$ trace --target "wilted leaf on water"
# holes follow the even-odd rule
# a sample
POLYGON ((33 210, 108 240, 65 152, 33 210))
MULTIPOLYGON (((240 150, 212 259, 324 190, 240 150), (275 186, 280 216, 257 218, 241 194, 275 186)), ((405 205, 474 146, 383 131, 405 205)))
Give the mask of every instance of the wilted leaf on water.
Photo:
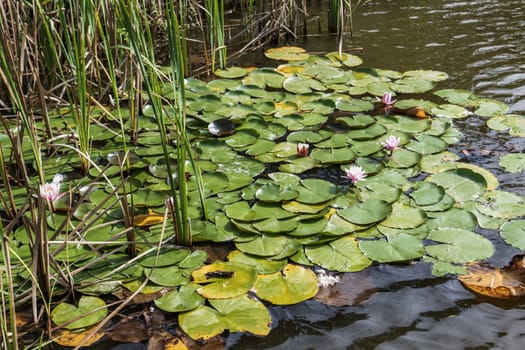
POLYGON ((165 323, 164 315, 158 309, 152 308, 128 316, 124 318, 110 328, 106 333, 109 338, 115 341, 128 343, 135 342, 140 342, 146 340, 161 329, 165 323))
POLYGON ((187 350, 188 348, 181 339, 164 330, 160 330, 151 337, 148 342, 148 350, 187 350))
POLYGON ((493 268, 477 265, 468 266, 467 274, 460 276, 459 279, 465 287, 479 294, 500 299, 507 299, 525 296, 525 271, 523 268, 523 255, 518 255, 513 257, 510 265, 501 269, 497 268, 493 268))
POLYGON ((54 342, 62 346, 71 347, 75 347, 80 346, 85 347, 90 346, 96 342, 106 334, 100 330, 94 333, 92 337, 86 338, 92 333, 94 326, 78 332, 65 329, 60 329, 52 333, 52 337, 54 342))

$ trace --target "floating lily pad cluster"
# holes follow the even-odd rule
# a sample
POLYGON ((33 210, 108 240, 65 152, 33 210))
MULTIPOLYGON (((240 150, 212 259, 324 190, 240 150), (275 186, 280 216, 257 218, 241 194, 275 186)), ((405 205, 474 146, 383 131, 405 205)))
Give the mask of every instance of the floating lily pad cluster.
MULTIPOLYGON (((135 142, 123 154, 121 133, 110 128, 119 118, 102 113, 92 132, 100 150, 92 155, 93 160, 107 167, 93 167, 89 175, 72 183, 70 193, 54 203, 55 211, 47 217, 54 258, 69 269, 84 266, 72 281, 80 292, 91 295, 112 293, 123 288, 134 291, 147 276, 149 285, 142 293, 158 293, 152 300, 162 310, 179 313, 179 324, 192 338, 208 338, 227 330, 268 334, 272 318, 261 300, 278 305, 294 304, 313 297, 318 292, 317 279, 310 266, 341 272, 359 272, 374 263, 395 263, 420 259, 432 263, 435 275, 465 272, 464 264, 492 256, 493 244, 479 233, 478 228, 500 230, 505 241, 523 248, 524 220, 515 220, 525 215, 525 197, 498 189, 498 181, 492 173, 476 165, 460 162, 458 156, 447 149, 462 137, 452 122, 473 114, 488 118, 489 127, 521 137, 525 129, 522 116, 507 114, 507 105, 454 88, 430 93, 447 74, 429 70, 397 71, 359 67, 363 61, 355 55, 332 53, 315 57, 297 48, 268 51, 268 57, 288 61, 278 67, 250 68, 233 67, 216 72, 217 79, 207 82, 192 78, 186 79, 187 125, 193 156, 202 175, 199 182, 191 165, 187 176, 193 242, 231 242, 235 248, 224 261, 208 261, 205 252, 165 246, 160 252, 154 247, 174 233, 163 225, 167 216, 165 204, 171 181, 181 181, 169 175, 153 114, 148 104, 139 118, 135 142), (124 253, 127 237, 121 207, 108 197, 125 195, 133 206, 133 226, 140 257, 131 263, 124 253), (360 167, 367 177, 354 183, 342 177, 350 166, 360 167), (385 93, 391 93, 397 101, 390 106, 379 102, 385 93), (391 150, 384 148, 385 141, 393 135, 400 143, 391 150), (200 184, 204 188, 206 211, 201 207, 200 184), (93 261, 108 251, 113 252, 102 263, 93 261), (83 226, 82 235, 73 236, 68 232, 83 226), (76 239, 92 243, 75 245, 76 239)), ((79 307, 63 306, 52 312, 56 324, 71 321, 70 328, 85 327, 101 320, 106 313, 97 313, 82 322, 77 311, 101 302, 87 297, 79 307), (74 309, 74 318, 63 315, 74 309)), ((72 171, 79 163, 74 152, 64 151, 44 161, 46 174, 72 171)), ((30 260, 29 242, 21 227, 11 239, 20 260, 30 260)), ((69 116, 58 112, 54 129, 68 124, 69 116)), ((513 158, 503 158, 509 168, 522 169, 513 158)), ((14 189, 16 202, 22 204, 26 195, 14 189)), ((27 275, 21 267, 15 277, 22 284, 27 275)), ((164 90, 167 101, 173 96, 169 83, 164 90)), ((164 110, 168 117, 175 110, 168 104, 164 110)), ((168 134, 168 143, 176 138, 168 134)))

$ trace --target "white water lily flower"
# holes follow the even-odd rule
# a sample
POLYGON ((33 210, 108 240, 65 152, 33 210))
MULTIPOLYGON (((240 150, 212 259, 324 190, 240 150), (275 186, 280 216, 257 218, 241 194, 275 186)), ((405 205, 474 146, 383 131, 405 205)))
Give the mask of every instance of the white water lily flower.
POLYGON ((317 274, 318 281, 318 285, 323 288, 330 287, 340 282, 340 280, 339 276, 336 276, 331 274, 327 274, 326 271, 321 269, 317 274))
POLYGON ((399 148, 400 140, 400 138, 393 135, 390 135, 385 141, 380 144, 383 145, 384 148, 391 152, 394 150, 399 148))
POLYGON ((362 167, 354 165, 347 168, 349 169, 344 169, 346 174, 342 176, 342 177, 350 180, 352 184, 354 184, 366 178, 366 174, 362 167))
POLYGON ((389 107, 396 103, 398 101, 392 99, 393 94, 390 92, 384 92, 383 96, 382 98, 376 97, 376 99, 384 105, 389 107))
POLYGON ((39 188, 40 196, 46 200, 52 202, 57 198, 59 197, 60 193, 60 184, 63 179, 64 178, 62 174, 56 174, 53 179, 51 183, 45 183, 44 185, 40 185, 39 188))

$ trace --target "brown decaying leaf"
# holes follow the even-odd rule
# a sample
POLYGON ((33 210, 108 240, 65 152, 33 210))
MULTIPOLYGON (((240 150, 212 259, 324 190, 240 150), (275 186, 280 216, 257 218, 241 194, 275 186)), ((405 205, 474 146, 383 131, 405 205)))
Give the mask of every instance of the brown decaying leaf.
POLYGON ((188 350, 188 348, 181 339, 175 336, 164 330, 159 330, 149 339, 148 344, 148 350, 188 350))
POLYGON ((154 334, 162 328, 165 323, 165 318, 161 311, 155 308, 149 308, 142 312, 130 315, 111 327, 106 333, 108 337, 114 341, 127 343, 136 342, 141 342, 149 339, 154 334))
POLYGON ((182 340, 189 350, 220 350, 225 348, 224 339, 220 336, 215 336, 204 341, 196 341, 191 338, 186 334, 179 329, 178 328, 177 334, 182 340))
POLYGON ((91 327, 80 332, 73 331, 65 329, 60 329, 56 331, 52 334, 52 338, 54 342, 62 346, 72 347, 76 347, 82 344, 82 347, 86 347, 92 345, 104 336, 104 331, 100 330, 96 332, 93 336, 86 340, 86 338, 97 325, 91 327))
POLYGON ((206 261, 210 263, 217 260, 225 261, 227 256, 231 252, 232 248, 230 244, 208 244, 206 245, 197 245, 194 249, 206 251, 208 257, 206 261))
POLYGON ((525 282, 524 255, 515 255, 512 259, 508 266, 501 269, 483 266, 475 264, 468 266, 467 274, 460 276, 459 279, 465 287, 479 294, 495 298, 504 299, 519 298, 525 296, 525 282))
POLYGON ((322 303, 333 306, 346 306, 357 305, 369 299, 377 291, 377 287, 370 279, 365 271, 359 272, 340 274, 340 282, 328 287, 321 287, 314 299, 322 303))

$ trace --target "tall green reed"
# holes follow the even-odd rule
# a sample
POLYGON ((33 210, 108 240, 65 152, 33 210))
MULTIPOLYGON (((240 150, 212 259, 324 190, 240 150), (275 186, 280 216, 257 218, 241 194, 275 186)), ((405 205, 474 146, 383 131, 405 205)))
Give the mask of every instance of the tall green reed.
POLYGON ((143 78, 143 83, 158 127, 165 162, 169 176, 170 193, 171 197, 167 202, 173 209, 174 229, 177 243, 181 245, 191 245, 191 226, 188 219, 188 197, 186 183, 187 140, 185 126, 184 70, 185 60, 181 43, 182 39, 179 30, 178 22, 173 4, 167 3, 170 61, 172 69, 171 82, 175 95, 175 113, 170 113, 171 106, 165 106, 161 91, 161 86, 163 75, 156 63, 151 33, 147 17, 143 16, 143 11, 138 2, 127 2, 123 0, 119 0, 118 4, 122 22, 128 36, 129 43, 143 78), (176 127, 175 134, 175 141, 177 160, 176 170, 171 167, 170 152, 166 117, 175 116, 173 122, 176 127))
POLYGON ((205 0, 204 4, 208 25, 208 32, 210 49, 212 57, 212 62, 211 64, 213 72, 217 68, 221 68, 222 69, 226 67, 226 49, 224 33, 224 0, 205 0), (218 58, 218 67, 217 66, 217 56, 218 58))

